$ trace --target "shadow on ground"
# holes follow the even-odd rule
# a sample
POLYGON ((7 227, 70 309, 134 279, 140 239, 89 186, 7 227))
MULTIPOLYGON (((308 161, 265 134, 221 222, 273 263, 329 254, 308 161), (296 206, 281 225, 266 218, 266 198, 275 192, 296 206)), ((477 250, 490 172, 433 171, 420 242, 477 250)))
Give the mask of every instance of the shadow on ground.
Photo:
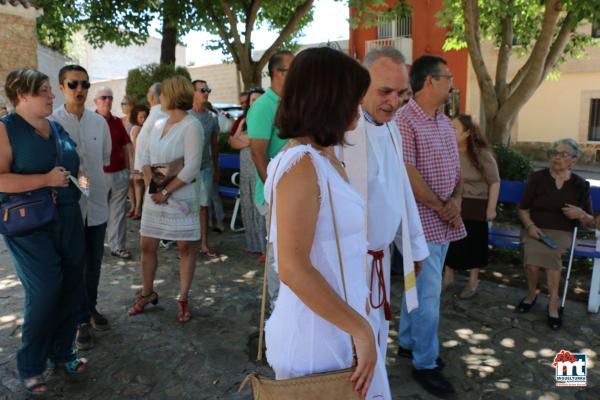
MULTIPOLYGON (((211 235, 212 246, 227 257, 213 263, 203 258, 199 259, 190 299, 194 317, 191 322, 183 326, 176 322, 178 282, 177 250, 172 249, 161 251, 156 286, 161 302, 135 318, 128 316, 127 311, 140 287, 139 254, 136 236, 138 227, 130 222, 129 245, 135 260, 125 262, 105 254, 100 291, 99 308, 111 321, 111 330, 96 333, 96 348, 83 354, 89 361, 90 372, 83 380, 65 382, 63 377, 49 376, 53 398, 90 400, 121 399, 249 399, 249 391, 237 395, 237 388, 247 373, 257 371, 269 375, 269 367, 254 363, 262 269, 257 256, 243 252, 243 234, 228 233, 211 235)), ((514 314, 514 306, 523 295, 523 290, 497 283, 482 282, 478 294, 470 300, 460 300, 457 296, 465 279, 459 276, 456 289, 443 293, 440 329, 441 355, 446 363, 445 374, 450 377, 458 392, 458 399, 598 399, 600 369, 596 366, 600 344, 600 317, 586 313, 585 303, 568 301, 564 326, 560 332, 552 332, 545 324, 545 300, 541 298, 530 314, 520 315, 514 314), (553 357, 561 349, 588 354, 588 388, 555 388, 553 357)), ((0 244, 0 399, 25 399, 15 372, 15 356, 20 340, 24 294, 5 249, 0 244)), ((412 380, 410 361, 395 357, 401 283, 394 282, 392 299, 394 314, 387 363, 394 399, 433 399, 412 380)))

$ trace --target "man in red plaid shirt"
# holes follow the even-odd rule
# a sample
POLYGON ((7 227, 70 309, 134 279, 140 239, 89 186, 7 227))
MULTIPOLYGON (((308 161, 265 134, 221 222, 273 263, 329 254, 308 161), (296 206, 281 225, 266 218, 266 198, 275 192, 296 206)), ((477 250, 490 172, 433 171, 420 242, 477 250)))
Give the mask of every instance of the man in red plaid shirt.
POLYGON ((452 84, 452 76, 446 61, 442 57, 422 56, 413 63, 410 73, 410 80, 415 97, 397 113, 396 119, 403 141, 403 157, 416 200, 430 255, 425 259, 421 272, 417 278, 418 308, 409 313, 403 299, 399 333, 399 355, 413 358, 413 376, 426 390, 437 395, 444 395, 455 393, 452 384, 440 373, 443 364, 439 356, 438 328, 442 273, 445 258, 449 243, 467 235, 460 215, 460 209, 462 189, 459 156, 454 129, 450 119, 439 110, 446 103, 452 84))

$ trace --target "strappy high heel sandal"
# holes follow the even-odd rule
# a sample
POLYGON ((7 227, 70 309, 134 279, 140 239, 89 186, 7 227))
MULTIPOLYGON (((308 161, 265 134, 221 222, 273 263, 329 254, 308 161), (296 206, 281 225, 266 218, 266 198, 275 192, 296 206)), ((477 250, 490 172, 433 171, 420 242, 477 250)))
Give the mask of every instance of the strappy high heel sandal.
POLYGON ((183 324, 189 322, 192 318, 192 313, 188 311, 187 306, 188 308, 188 301, 186 300, 178 300, 178 305, 179 311, 177 315, 177 319, 179 322, 183 324))
POLYGON ((149 303, 154 305, 158 304, 159 298, 158 294, 153 291, 152 293, 146 296, 141 295, 137 295, 135 304, 131 307, 129 311, 129 315, 136 315, 141 313, 149 303))

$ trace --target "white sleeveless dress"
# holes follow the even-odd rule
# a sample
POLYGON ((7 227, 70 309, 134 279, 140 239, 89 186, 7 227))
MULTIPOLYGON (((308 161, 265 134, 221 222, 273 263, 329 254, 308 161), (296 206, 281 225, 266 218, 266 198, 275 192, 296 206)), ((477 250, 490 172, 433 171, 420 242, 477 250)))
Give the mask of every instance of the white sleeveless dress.
MULTIPOLYGON (((272 184, 277 184, 282 176, 304 156, 309 156, 315 168, 320 190, 320 206, 314 240, 310 256, 313 265, 343 300, 344 295, 327 186, 328 181, 331 189, 340 243, 349 305, 367 319, 365 307, 369 292, 365 271, 365 255, 367 251, 366 235, 364 230, 365 206, 361 197, 340 175, 326 158, 309 145, 300 145, 283 151, 269 163, 264 190, 266 201, 270 201, 272 184)), ((284 379, 352 367, 351 336, 316 314, 299 299, 291 289, 281 282, 273 313, 266 323, 266 356, 278 379, 284 379)), ((378 355, 377 366, 367 399, 391 400, 384 358, 378 355)), ((273 208, 270 228, 277 271, 280 261, 277 252, 276 190, 274 191, 273 208)))

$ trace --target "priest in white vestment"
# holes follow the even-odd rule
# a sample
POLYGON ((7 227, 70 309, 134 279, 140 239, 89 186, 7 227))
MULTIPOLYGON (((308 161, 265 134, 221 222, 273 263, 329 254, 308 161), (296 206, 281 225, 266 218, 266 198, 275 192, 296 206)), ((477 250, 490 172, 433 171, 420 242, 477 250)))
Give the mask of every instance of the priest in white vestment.
POLYGON ((406 102, 405 95, 410 92, 407 69, 403 56, 397 49, 386 47, 368 52, 364 64, 370 71, 371 83, 360 109, 360 118, 356 129, 346 134, 347 145, 338 149, 338 155, 344 163, 352 185, 365 199, 367 206, 367 228, 368 252, 365 256, 365 267, 371 293, 368 304, 370 322, 376 329, 381 357, 386 358, 390 316, 390 268, 391 246, 395 242, 403 257, 405 295, 409 312, 418 306, 415 269, 429 254, 417 207, 403 159, 402 140, 396 124, 392 119, 399 107, 406 102))

